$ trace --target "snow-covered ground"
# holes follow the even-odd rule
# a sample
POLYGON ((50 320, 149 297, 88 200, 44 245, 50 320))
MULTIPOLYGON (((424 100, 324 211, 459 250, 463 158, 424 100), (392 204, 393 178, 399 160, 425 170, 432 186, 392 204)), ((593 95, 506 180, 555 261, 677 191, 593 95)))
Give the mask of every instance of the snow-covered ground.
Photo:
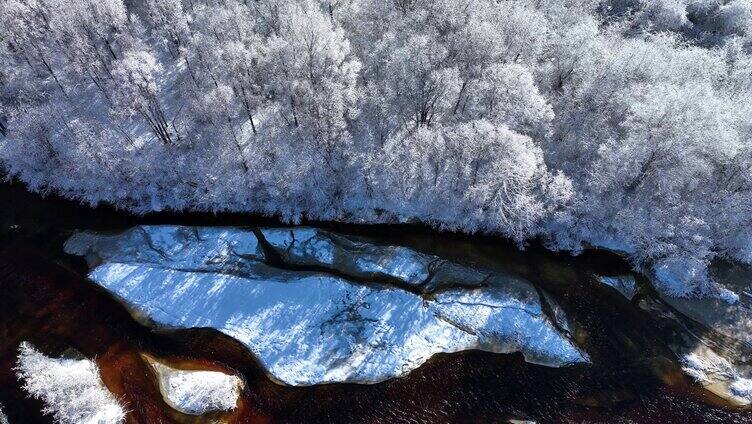
POLYGON ((212 411, 227 411, 235 408, 243 385, 242 380, 237 376, 214 371, 194 370, 185 370, 174 368, 151 357, 145 357, 156 374, 159 381, 159 387, 163 397, 170 406, 183 413, 197 415, 212 411))
POLYGON ((17 375, 23 382, 23 388, 34 397, 42 400, 45 404, 44 413, 51 414, 58 423, 65 424, 113 424, 125 422, 125 411, 101 380, 98 367, 93 361, 87 359, 53 358, 44 355, 26 342, 20 344, 17 367, 17 375))
MULTIPOLYGON (((327 238, 305 246, 323 246, 319 249, 288 250, 298 264, 347 264, 338 274, 295 268, 291 271, 269 266, 262 261, 264 256, 251 229, 210 229, 165 226, 135 228, 118 235, 101 236, 85 232, 72 237, 66 245, 67 252, 86 255, 96 267, 90 272, 90 278, 157 322, 170 327, 213 327, 245 344, 277 380, 294 386, 333 382, 376 382, 403 375, 419 366, 436 353, 476 349, 504 353, 520 351, 528 361, 553 367, 588 362, 589 358, 545 314, 535 288, 525 280, 474 270, 442 260, 447 266, 437 266, 436 260, 408 249, 377 246, 316 230, 317 238, 327 238), (395 284, 378 283, 362 277, 375 273, 393 276, 395 284), (360 248, 351 250, 325 240, 344 240, 348 247, 360 242, 360 248), (359 251, 368 251, 363 267, 357 269, 359 251), (472 284, 476 288, 454 286, 458 281, 472 284)), ((300 241, 312 234, 310 229, 283 230, 300 241)), ((278 245, 284 233, 264 230, 269 244, 278 245)))

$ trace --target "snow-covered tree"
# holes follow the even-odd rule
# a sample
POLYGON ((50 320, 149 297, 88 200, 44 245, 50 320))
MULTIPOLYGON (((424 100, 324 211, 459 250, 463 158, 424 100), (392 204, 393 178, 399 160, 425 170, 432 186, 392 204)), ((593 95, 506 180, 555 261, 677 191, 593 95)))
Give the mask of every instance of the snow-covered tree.
POLYGON ((169 122, 162 104, 160 89, 157 79, 162 76, 163 68, 154 54, 145 50, 131 50, 124 52, 123 57, 114 63, 113 76, 116 91, 114 100, 117 113, 121 113, 127 117, 137 116, 147 123, 154 136, 164 144, 171 144, 179 137, 173 124, 169 122))
POLYGON ((43 412, 52 415, 57 422, 68 424, 91 422, 89 423, 117 424, 125 421, 125 411, 111 392, 106 387, 102 381, 96 363, 87 359, 61 358, 52 358, 44 355, 27 342, 20 344, 16 371, 23 384, 23 388, 32 396, 43 401, 45 405, 43 412))
POLYGON ((495 232, 519 240, 543 237, 552 247, 578 250, 589 244, 619 247, 637 263, 674 276, 672 290, 681 294, 720 293, 707 274, 707 265, 717 258, 752 262, 752 2, 748 0, 253 0, 7 0, 0 2, 0 163, 4 171, 41 191, 54 191, 92 203, 106 201, 140 212, 162 208, 259 212, 295 221, 304 217, 359 221, 417 220, 455 230, 495 232))

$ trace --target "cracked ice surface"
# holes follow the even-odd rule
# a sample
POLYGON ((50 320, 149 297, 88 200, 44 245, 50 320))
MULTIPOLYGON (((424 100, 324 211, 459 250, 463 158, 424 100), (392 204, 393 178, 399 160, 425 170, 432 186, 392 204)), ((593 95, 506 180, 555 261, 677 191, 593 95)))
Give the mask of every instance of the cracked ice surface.
MULTIPOLYGON (((369 264, 378 264, 378 272, 401 279, 425 279, 428 275, 428 256, 409 249, 369 245, 358 249, 341 248, 342 243, 317 240, 295 254, 299 263, 346 265, 339 274, 353 275, 352 280, 324 272, 290 271, 264 265, 252 231, 240 229, 195 229, 180 227, 137 227, 118 236, 76 235, 66 245, 68 251, 98 259, 90 278, 160 324, 173 327, 212 327, 246 344, 276 380, 292 385, 305 385, 335 382, 376 382, 403 375, 416 368, 436 353, 478 349, 495 352, 521 352, 528 361, 551 366, 588 362, 589 358, 564 334, 559 332, 542 310, 535 288, 522 280, 497 278, 493 287, 451 288, 426 296, 398 287, 381 284, 375 285, 361 279, 375 268, 369 265, 360 275, 357 268, 359 252, 366 251, 369 264), (153 239, 160 240, 159 253, 149 252, 157 246, 153 239), (409 257, 418 258, 410 264, 409 257)), ((280 242, 267 232, 264 236, 272 246, 280 242)))
POLYGON ((84 256, 91 265, 97 265, 102 262, 148 263, 167 268, 200 268, 207 271, 221 271, 263 260, 263 254, 260 250, 256 238, 251 230, 238 228, 166 226, 138 226, 119 234, 111 235, 86 232, 79 232, 70 237, 65 244, 65 251, 70 254, 84 256))
POLYGON ((374 278, 383 277, 396 279, 408 284, 419 285, 429 278, 429 265, 437 258, 400 246, 378 246, 361 242, 313 228, 301 228, 275 228, 263 229, 261 232, 270 245, 288 262, 295 264, 315 265, 336 268, 360 278, 374 278))

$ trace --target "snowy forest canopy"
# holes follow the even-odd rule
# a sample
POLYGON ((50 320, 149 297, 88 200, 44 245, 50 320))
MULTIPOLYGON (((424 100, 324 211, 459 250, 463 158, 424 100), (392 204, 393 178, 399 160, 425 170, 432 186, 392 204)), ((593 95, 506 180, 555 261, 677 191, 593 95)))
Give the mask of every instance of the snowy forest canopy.
POLYGON ((314 219, 365 222, 419 221, 450 230, 498 233, 522 242, 538 236, 554 248, 577 251, 585 245, 611 246, 628 251, 636 264, 651 266, 675 294, 723 294, 708 276, 707 265, 716 257, 752 263, 752 0, 0 0, 0 163, 7 174, 25 181, 33 190, 58 193, 92 203, 107 202, 138 212, 155 210, 244 211, 278 215, 287 220, 314 219))

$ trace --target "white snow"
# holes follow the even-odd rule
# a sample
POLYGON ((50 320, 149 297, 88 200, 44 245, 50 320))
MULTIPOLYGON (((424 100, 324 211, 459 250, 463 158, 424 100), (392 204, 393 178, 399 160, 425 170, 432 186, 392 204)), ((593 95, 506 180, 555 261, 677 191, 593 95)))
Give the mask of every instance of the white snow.
POLYGON ((707 264, 698 264, 693 260, 667 259, 657 262, 652 269, 652 276, 655 287, 664 294, 671 297, 696 297, 710 299, 719 299, 731 306, 740 300, 738 294, 712 280, 708 275, 707 264), (702 291, 698 293, 690 291, 694 287, 703 287, 702 291), (691 282, 701 282, 696 285, 691 282))
POLYGON ((752 401, 752 379, 744 378, 737 378, 729 387, 732 394, 740 398, 748 399, 748 401, 752 401))
POLYGON ((385 276, 416 285, 425 282, 429 275, 428 266, 436 258, 401 246, 378 246, 353 240, 314 228, 298 227, 294 228, 273 228, 261 230, 264 237, 279 253, 292 263, 336 267, 359 277, 385 276))
POLYGON ((56 421, 63 424, 112 424, 124 422, 125 412, 123 408, 105 386, 100 377, 98 367, 93 361, 86 359, 52 358, 45 356, 25 341, 20 345, 17 366, 17 375, 23 382, 23 388, 33 396, 43 401, 45 405, 43 413, 52 414, 56 421))
POLYGON ((505 353, 521 350, 528 362, 557 366, 587 361, 587 355, 580 351, 557 330, 543 313, 535 292, 528 292, 526 287, 513 287, 469 290, 453 290, 439 293, 434 302, 428 302, 429 308, 435 311, 435 316, 458 327, 467 329, 475 336, 478 349, 505 353))
MULTIPOLYGON (((497 278, 495 286, 482 289, 448 289, 427 297, 395 287, 357 283, 325 273, 291 272, 273 268, 257 262, 243 264, 243 275, 222 273, 222 262, 203 263, 192 252, 204 252, 206 247, 188 247, 160 262, 151 254, 137 251, 150 249, 149 244, 129 236, 136 230, 129 230, 121 240, 108 239, 107 249, 122 249, 129 253, 99 251, 105 246, 97 241, 89 244, 100 257, 117 259, 101 264, 91 271, 90 278, 157 322, 170 327, 212 327, 244 343, 276 379, 291 386, 336 382, 377 382, 405 374, 419 366, 436 353, 476 349, 498 352, 521 351, 528 361, 551 366, 588 362, 589 358, 564 335, 558 332, 542 311, 535 288, 520 280, 497 278), (138 262, 145 257, 150 262, 138 262)), ((205 242, 215 247, 217 241, 193 239, 198 246, 205 242)), ((238 257, 214 256, 229 262, 239 261, 238 257)))
POLYGON ((235 408, 242 388, 242 380, 236 376, 214 371, 192 370, 184 370, 173 368, 163 363, 153 359, 148 360, 158 377, 160 390, 166 402, 175 409, 186 414, 200 415, 212 411, 227 411, 235 408))
POLYGON ((721 286, 718 296, 719 299, 730 305, 736 304, 740 299, 739 295, 731 290, 728 289, 721 286))
POLYGON ((65 242, 65 251, 70 254, 85 256, 91 265, 103 262, 134 262, 159 264, 166 267, 188 267, 200 265, 207 269, 220 270, 232 269, 239 261, 232 261, 242 255, 244 262, 263 259, 263 255, 259 250, 256 238, 251 230, 236 228, 208 227, 187 227, 167 225, 158 226, 137 226, 123 233, 112 235, 97 234, 86 232, 76 233, 65 242))

